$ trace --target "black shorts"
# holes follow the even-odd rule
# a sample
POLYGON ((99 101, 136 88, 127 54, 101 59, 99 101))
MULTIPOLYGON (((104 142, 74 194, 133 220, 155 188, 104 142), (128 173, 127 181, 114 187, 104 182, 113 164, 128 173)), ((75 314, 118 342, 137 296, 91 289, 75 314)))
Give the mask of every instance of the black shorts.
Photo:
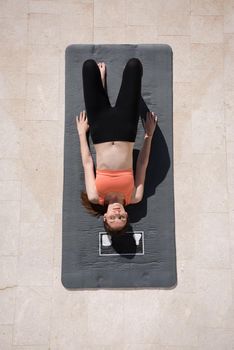
POLYGON ((102 84, 101 75, 98 65, 94 59, 89 59, 84 62, 82 67, 83 85, 84 100, 89 124, 91 137, 94 144, 110 141, 124 141, 135 142, 139 117, 139 109, 141 94, 141 83, 143 72, 143 67, 141 61, 137 58, 130 58, 126 64, 123 73, 121 87, 114 107, 111 106, 108 95, 102 84))

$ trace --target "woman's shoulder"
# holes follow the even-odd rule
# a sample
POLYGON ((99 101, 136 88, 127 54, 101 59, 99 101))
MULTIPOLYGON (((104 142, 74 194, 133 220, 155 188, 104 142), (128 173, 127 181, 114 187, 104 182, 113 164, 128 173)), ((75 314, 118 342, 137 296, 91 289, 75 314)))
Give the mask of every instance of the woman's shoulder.
POLYGON ((100 200, 99 196, 96 196, 92 198, 89 200, 92 204, 101 204, 100 201, 100 200))

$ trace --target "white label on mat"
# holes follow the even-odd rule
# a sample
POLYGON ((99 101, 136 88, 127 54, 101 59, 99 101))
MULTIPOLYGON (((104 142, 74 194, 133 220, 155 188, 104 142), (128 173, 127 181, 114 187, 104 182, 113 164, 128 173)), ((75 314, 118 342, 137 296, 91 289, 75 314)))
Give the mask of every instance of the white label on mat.
POLYGON ((135 255, 144 255, 144 232, 142 231, 136 231, 132 232, 127 232, 122 236, 118 238, 112 242, 112 239, 110 235, 106 232, 99 232, 99 255, 135 255))

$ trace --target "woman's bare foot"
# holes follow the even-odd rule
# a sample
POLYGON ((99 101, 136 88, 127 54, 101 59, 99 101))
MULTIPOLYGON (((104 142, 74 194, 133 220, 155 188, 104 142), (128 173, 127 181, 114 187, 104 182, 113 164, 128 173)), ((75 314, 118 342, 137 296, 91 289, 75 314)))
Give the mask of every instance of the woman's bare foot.
POLYGON ((105 87, 105 82, 106 68, 106 64, 103 62, 99 62, 98 65, 101 75, 102 82, 104 89, 105 87))

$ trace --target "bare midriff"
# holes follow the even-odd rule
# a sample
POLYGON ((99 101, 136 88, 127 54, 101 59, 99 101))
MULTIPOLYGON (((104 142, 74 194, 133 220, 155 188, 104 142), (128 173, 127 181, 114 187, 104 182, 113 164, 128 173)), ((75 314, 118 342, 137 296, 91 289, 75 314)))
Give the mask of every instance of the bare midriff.
POLYGON ((96 168, 102 170, 109 169, 116 170, 120 170, 131 169, 133 166, 133 152, 134 142, 122 141, 115 141, 111 142, 107 142, 96 144, 94 144, 95 149, 96 153, 96 168))

